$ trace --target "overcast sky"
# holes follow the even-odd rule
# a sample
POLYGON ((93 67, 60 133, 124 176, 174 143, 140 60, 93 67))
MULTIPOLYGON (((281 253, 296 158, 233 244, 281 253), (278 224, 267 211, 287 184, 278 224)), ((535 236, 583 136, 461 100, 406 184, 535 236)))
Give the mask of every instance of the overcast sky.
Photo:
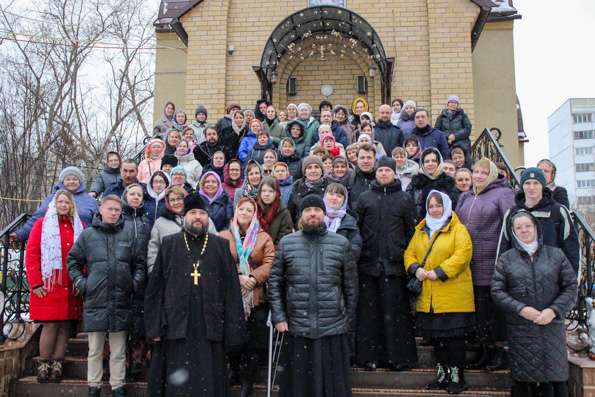
POLYGON ((525 147, 525 160, 527 165, 533 165, 540 159, 549 156, 548 148, 547 117, 567 99, 573 97, 595 97, 595 0, 564 0, 560 1, 514 0, 514 4, 523 18, 515 22, 515 54, 517 91, 522 108, 524 120, 524 128, 530 141, 525 147))

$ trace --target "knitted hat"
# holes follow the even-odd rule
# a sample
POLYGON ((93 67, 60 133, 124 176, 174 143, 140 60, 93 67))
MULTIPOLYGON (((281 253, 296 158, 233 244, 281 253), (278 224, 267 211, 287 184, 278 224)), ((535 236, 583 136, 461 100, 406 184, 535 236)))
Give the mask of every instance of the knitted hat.
POLYGON ((450 95, 449 97, 448 95, 447 103, 450 102, 456 102, 457 104, 460 103, 460 100, 458 96, 454 95, 450 95))
POLYGON ((202 104, 198 104, 195 111, 195 118, 198 113, 202 113, 205 114, 205 117, 208 117, 207 108, 202 104))
POLYGON ((60 172, 59 179, 59 183, 63 183, 65 178, 68 176, 74 176, 78 179, 80 183, 84 183, 85 179, 83 174, 81 170, 77 167, 73 166, 70 166, 65 168, 60 172))
POLYGON ((178 158, 173 155, 167 154, 163 156, 163 157, 161 160, 161 167, 162 169, 165 164, 173 166, 171 167, 176 167, 178 164, 178 158))
POLYGON ((396 161, 391 157, 384 156, 378 160, 376 166, 377 164, 377 169, 379 169, 383 167, 387 167, 391 169, 394 172, 396 172, 396 161))
POLYGON ((321 170, 324 170, 322 161, 320 157, 315 155, 312 155, 305 157, 302 162, 302 173, 306 174, 305 173, 305 171, 309 165, 314 164, 315 164, 319 166, 321 170))
POLYGON ((313 207, 322 209, 325 214, 326 214, 326 208, 325 204, 323 200, 319 195, 315 194, 308 194, 301 202, 300 209, 300 213, 304 211, 307 208, 313 207))
POLYGON ((522 175, 521 176, 521 187, 528 180, 534 179, 540 182, 544 188, 546 185, 546 181, 545 176, 542 170, 536 167, 530 167, 523 171, 522 175))
POLYGON ((181 172, 183 173, 185 177, 187 177, 187 173, 185 168, 182 166, 177 166, 173 168, 172 169, 170 172, 171 177, 172 176, 177 172, 181 172))
POLYGON ((236 108, 241 109, 241 106, 239 102, 235 101, 232 101, 228 102, 225 109, 227 114, 229 114, 230 113, 232 108, 236 108))
POLYGON ((325 141, 330 139, 331 140, 334 142, 336 142, 336 141, 332 133, 324 133, 319 136, 320 143, 321 141, 322 145, 325 141))
POLYGON ((195 194, 190 194, 184 198, 184 215, 189 211, 193 209, 197 209, 205 211, 207 211, 207 207, 203 199, 199 195, 195 194))

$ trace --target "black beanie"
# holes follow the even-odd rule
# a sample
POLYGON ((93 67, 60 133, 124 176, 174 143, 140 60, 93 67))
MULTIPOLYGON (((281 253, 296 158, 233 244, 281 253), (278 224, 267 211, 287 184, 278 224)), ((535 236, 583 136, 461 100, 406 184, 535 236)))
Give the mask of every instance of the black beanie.
POLYGON ((190 194, 184 198, 184 215, 189 211, 193 209, 197 209, 201 210, 208 211, 207 207, 202 197, 197 194, 190 194))
POLYGON ((376 166, 377 170, 378 169, 382 167, 387 167, 396 172, 396 161, 391 157, 384 156, 378 160, 376 166))
POLYGON ((161 168, 166 164, 173 166, 171 167, 176 167, 178 164, 178 159, 173 155, 165 154, 167 155, 164 155, 161 161, 161 168))
POLYGON ((319 195, 315 194, 308 194, 301 202, 300 209, 300 213, 304 211, 304 209, 311 207, 321 208, 326 215, 326 209, 325 204, 323 200, 319 195))

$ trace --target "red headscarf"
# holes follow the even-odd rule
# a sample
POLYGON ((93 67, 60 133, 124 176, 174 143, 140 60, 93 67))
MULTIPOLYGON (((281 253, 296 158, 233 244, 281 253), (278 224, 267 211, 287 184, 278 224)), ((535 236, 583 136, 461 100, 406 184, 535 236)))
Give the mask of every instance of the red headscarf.
MULTIPOLYGON (((269 233, 270 224, 278 213, 281 203, 281 194, 279 186, 279 182, 275 181, 275 189, 276 195, 274 201, 269 205, 267 205, 262 201, 260 193, 262 188, 265 184, 261 182, 257 196, 258 212, 258 219, 261 227, 265 232, 269 233)), ((269 184, 265 185, 270 187, 269 184)))

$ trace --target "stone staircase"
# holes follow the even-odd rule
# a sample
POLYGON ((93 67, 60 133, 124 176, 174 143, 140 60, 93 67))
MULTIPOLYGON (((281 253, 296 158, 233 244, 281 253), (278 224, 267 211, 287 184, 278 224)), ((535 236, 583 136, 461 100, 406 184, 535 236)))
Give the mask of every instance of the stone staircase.
MULTIPOLYGON (((393 372, 386 370, 368 371, 358 368, 353 368, 353 395, 359 397, 444 396, 448 394, 444 391, 432 391, 424 390, 424 386, 434 380, 435 373, 433 367, 435 363, 431 347, 418 345, 419 368, 408 371, 398 372, 393 372)), ((16 397, 72 397, 87 396, 86 377, 87 365, 86 361, 87 349, 87 339, 85 334, 78 334, 76 338, 70 339, 64 366, 64 380, 58 384, 39 384, 36 380, 35 373, 38 357, 28 360, 24 377, 14 382, 10 395, 16 397)), ((485 371, 466 371, 466 378, 469 389, 461 396, 476 397, 484 397, 488 396, 501 397, 510 396, 511 379, 508 371, 489 372, 485 371)), ((128 397, 146 397, 147 382, 133 382, 126 385, 128 397)), ((254 397, 266 397, 266 368, 261 369, 255 390, 254 397)), ((109 385, 105 381, 102 392, 102 396, 111 396, 109 385)), ((239 395, 238 387, 232 389, 231 397, 239 395)))

